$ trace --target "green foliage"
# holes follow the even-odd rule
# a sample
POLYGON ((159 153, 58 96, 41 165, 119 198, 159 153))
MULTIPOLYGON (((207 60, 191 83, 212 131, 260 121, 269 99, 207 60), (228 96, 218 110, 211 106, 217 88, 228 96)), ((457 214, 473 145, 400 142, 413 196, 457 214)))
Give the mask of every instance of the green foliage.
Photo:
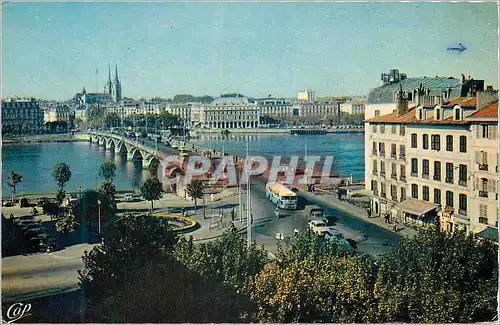
POLYGON ((74 231, 78 228, 79 224, 76 220, 75 216, 71 214, 67 214, 58 219, 56 223, 56 229, 58 232, 65 233, 69 233, 74 231))
POLYGON ((181 239, 175 248, 175 255, 178 260, 191 270, 203 277, 233 287, 239 292, 245 292, 249 281, 262 270, 267 262, 267 253, 263 247, 257 247, 254 242, 248 251, 246 240, 244 237, 237 233, 236 229, 232 227, 224 233, 222 237, 211 242, 201 244, 195 247, 191 240, 181 239))
POLYGON ((60 189, 63 189, 64 185, 70 180, 72 174, 70 168, 70 166, 65 163, 57 163, 55 167, 53 172, 52 175, 55 180, 56 183, 60 189))
POLYGON ((210 96, 201 96, 197 97, 190 95, 182 94, 178 94, 180 95, 175 95, 172 101, 174 103, 184 103, 193 102, 208 103, 213 102, 214 98, 210 96))
POLYGON ((111 181, 106 181, 102 183, 100 188, 99 191, 100 194, 107 197, 110 202, 115 202, 116 187, 115 186, 111 181))
POLYGON ((192 180, 188 185, 187 183, 186 190, 187 194, 194 199, 195 205, 196 210, 197 208, 197 199, 202 198, 203 198, 204 190, 204 185, 202 181, 198 180, 192 180))
POLYGON ((488 242, 478 242, 471 236, 467 236, 461 232, 447 234, 434 229, 420 232, 415 238, 402 240, 403 242, 389 250, 383 257, 376 285, 375 292, 380 302, 378 308, 381 315, 381 320, 385 322, 466 322, 491 321, 496 313, 497 307, 496 292, 498 284, 498 274, 497 247, 488 242))
POLYGON ((58 205, 62 205, 63 202, 66 197, 66 192, 62 189, 61 188, 57 190, 56 195, 56 201, 60 204, 58 205))
POLYGON ((177 240, 175 235, 171 230, 166 219, 142 215, 140 216, 124 216, 110 226, 105 229, 103 236, 104 245, 94 247, 90 252, 86 251, 83 257, 84 269, 79 272, 80 285, 87 296, 99 300, 104 297, 114 295, 117 289, 120 288, 137 274, 142 272, 146 265, 160 261, 162 256, 170 254, 177 240))
POLYGON ((105 219, 114 215, 116 210, 116 206, 112 200, 106 195, 92 189, 86 189, 82 194, 82 200, 73 201, 71 207, 72 214, 74 214, 78 222, 88 222, 93 219, 95 221, 99 214, 99 209, 98 200, 102 201, 100 209, 101 219, 105 219))
POLYGON ((154 200, 158 200, 160 199, 163 192, 162 187, 162 185, 156 177, 151 177, 153 178, 148 178, 141 186, 140 190, 144 199, 151 202, 151 213, 153 210, 153 202, 154 200))
POLYGON ((336 323, 345 322, 351 323, 371 322, 375 321, 373 287, 375 280, 375 268, 373 262, 367 259, 359 257, 337 258, 322 256, 316 259, 311 255, 301 260, 295 259, 285 266, 281 266, 277 263, 267 265, 264 270, 256 278, 251 289, 251 299, 258 305, 256 318, 261 322, 332 322, 336 323))
POLYGON ((7 185, 13 189, 13 192, 15 195, 16 191, 16 186, 22 181, 23 177, 21 174, 12 170, 8 175, 7 178, 7 185))
POLYGON ((116 176, 116 165, 112 162, 105 162, 101 164, 99 169, 98 176, 108 182, 112 182, 113 180, 116 176))

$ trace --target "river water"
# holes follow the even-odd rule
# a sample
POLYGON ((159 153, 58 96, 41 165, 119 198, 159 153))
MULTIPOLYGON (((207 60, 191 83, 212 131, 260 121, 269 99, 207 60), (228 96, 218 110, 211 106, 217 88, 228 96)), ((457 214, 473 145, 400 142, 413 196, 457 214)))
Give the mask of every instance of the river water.
MULTIPOLYGON (((117 166, 117 175, 115 182, 117 189, 130 190, 139 187, 141 182, 150 175, 149 171, 142 169, 141 162, 129 162, 125 158, 110 152, 86 142, 75 142, 71 143, 44 143, 13 145, 3 145, 2 150, 2 196, 10 196, 11 190, 6 184, 8 171, 15 170, 23 175, 23 180, 17 187, 17 193, 53 193, 56 189, 56 184, 51 174, 57 162, 65 162, 71 167, 72 177, 65 187, 69 191, 77 191, 80 186, 85 189, 98 186, 97 172, 100 164, 106 161, 113 161, 117 166)), ((192 143, 218 150, 224 150, 229 153, 245 157, 246 149, 246 139, 249 138, 249 155, 259 155, 267 157, 275 155, 280 155, 284 157, 296 155, 303 156, 306 151, 308 155, 324 156, 329 155, 335 157, 332 170, 341 176, 352 176, 356 181, 364 178, 364 135, 361 133, 339 134, 298 136, 283 134, 268 134, 230 135, 226 138, 215 134, 210 135, 206 134, 202 135, 200 139, 192 139, 192 143)))

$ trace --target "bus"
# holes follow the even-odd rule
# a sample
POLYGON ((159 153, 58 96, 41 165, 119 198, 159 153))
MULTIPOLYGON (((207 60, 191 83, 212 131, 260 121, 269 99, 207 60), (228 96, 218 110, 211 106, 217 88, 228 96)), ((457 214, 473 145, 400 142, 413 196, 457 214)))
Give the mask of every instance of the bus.
POLYGON ((270 182, 266 184, 266 195, 269 200, 277 205, 278 208, 285 209, 297 209, 298 206, 297 201, 298 201, 297 196, 293 191, 281 184, 277 182, 270 182))

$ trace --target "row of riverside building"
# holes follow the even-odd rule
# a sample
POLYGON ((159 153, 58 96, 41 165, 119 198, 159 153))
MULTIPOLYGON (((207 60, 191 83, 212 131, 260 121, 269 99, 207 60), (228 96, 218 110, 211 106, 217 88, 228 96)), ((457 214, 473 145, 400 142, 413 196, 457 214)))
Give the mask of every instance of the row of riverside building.
POLYGON ((403 78, 385 79, 384 85, 374 89, 369 94, 365 117, 365 188, 371 195, 371 208, 374 215, 385 216, 396 222, 421 226, 436 224, 443 230, 452 232, 459 229, 498 241, 498 93, 489 86, 484 90, 484 81, 464 77, 460 79, 439 77, 433 78, 407 78, 403 73, 403 78))

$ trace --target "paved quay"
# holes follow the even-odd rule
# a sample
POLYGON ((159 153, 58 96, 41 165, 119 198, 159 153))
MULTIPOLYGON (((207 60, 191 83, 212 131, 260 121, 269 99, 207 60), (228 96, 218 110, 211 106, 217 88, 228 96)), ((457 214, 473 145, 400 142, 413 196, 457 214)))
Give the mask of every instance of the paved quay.
POLYGON ((339 200, 333 195, 312 194, 302 190, 299 191, 300 195, 306 198, 311 202, 315 202, 321 205, 340 210, 365 221, 373 224, 381 228, 385 229, 403 236, 413 237, 417 232, 415 229, 399 224, 397 233, 393 228, 394 224, 390 223, 386 223, 383 217, 368 217, 366 210, 357 206, 351 204, 347 202, 339 200))

